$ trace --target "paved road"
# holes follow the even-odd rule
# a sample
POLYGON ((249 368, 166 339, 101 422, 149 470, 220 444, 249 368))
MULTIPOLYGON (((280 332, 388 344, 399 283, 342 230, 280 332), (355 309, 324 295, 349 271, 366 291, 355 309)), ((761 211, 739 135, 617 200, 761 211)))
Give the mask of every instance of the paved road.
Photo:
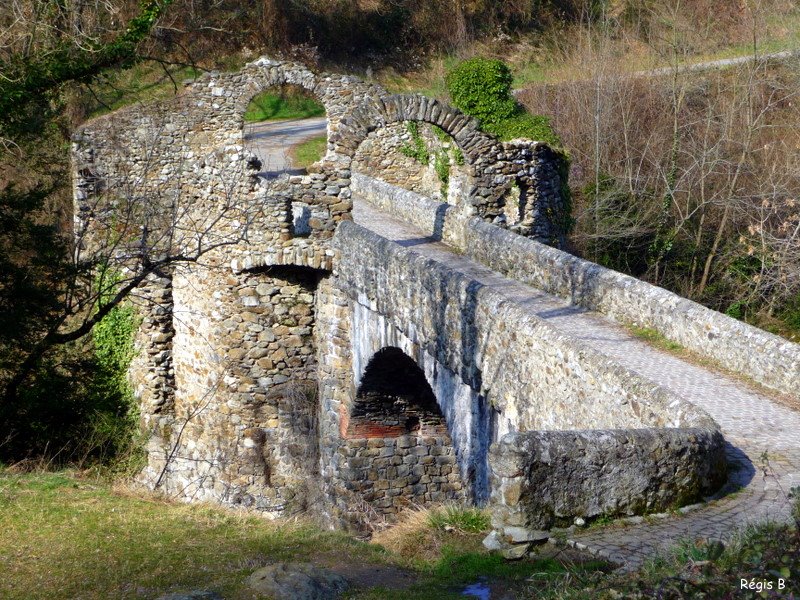
MULTIPOLYGON (((568 537, 568 543, 618 563, 629 569, 636 568, 647 558, 685 538, 727 539, 746 524, 768 520, 784 521, 790 519, 791 503, 786 495, 793 486, 800 486, 800 413, 787 408, 727 377, 687 362, 631 336, 626 330, 602 315, 569 305, 566 301, 500 275, 468 259, 411 227, 376 209, 362 199, 354 197, 354 222, 415 252, 468 275, 497 290, 562 331, 606 354, 626 367, 661 385, 707 411, 720 425, 728 443, 727 452, 732 471, 729 484, 719 497, 684 514, 625 526, 576 532, 568 537)), ((286 172, 290 167, 286 151, 289 146, 324 132, 324 118, 300 121, 269 122, 253 126, 247 135, 267 167, 265 175, 286 172)))
POLYGON ((325 117, 318 118, 279 120, 245 124, 244 136, 245 146, 249 149, 261 160, 262 170, 259 174, 267 178, 271 178, 287 172, 292 174, 301 173, 302 170, 292 169, 291 160, 288 152, 290 148, 308 139, 325 134, 327 121, 325 117))

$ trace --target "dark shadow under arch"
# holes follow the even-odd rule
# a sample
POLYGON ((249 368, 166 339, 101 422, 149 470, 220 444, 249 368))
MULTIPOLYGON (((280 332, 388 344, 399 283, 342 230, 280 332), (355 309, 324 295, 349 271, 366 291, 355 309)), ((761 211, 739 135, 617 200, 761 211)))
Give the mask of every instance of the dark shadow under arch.
POLYGON ((413 359, 397 347, 385 347, 377 352, 367 365, 352 408, 348 429, 348 437, 391 437, 415 433, 426 435, 441 435, 447 433, 446 424, 433 391, 428 383, 422 370, 413 359))

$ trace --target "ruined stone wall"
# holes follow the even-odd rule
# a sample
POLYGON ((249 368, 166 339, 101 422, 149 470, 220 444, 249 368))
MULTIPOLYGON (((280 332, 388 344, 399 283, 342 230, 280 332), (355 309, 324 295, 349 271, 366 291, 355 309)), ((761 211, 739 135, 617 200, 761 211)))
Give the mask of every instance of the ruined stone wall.
POLYGON ((134 353, 129 372, 130 379, 134 384, 133 392, 140 404, 140 410, 144 420, 143 425, 147 431, 158 427, 158 419, 165 415, 171 415, 174 408, 175 382, 172 354, 172 341, 175 333, 173 321, 172 273, 160 273, 151 275, 142 286, 134 292, 132 302, 141 318, 139 327, 134 339, 134 353))
POLYGON ((171 418, 154 429, 148 448, 151 457, 143 479, 181 497, 240 503, 278 514, 302 510, 317 492, 307 487, 318 467, 316 358, 312 341, 314 333, 314 294, 321 272, 279 266, 235 275, 225 268, 206 269, 180 268, 174 278, 175 367, 177 392, 171 418), (198 280, 214 291, 209 295, 196 293, 198 280))
POLYGON ((391 124, 370 133, 361 144, 354 156, 352 168, 353 175, 362 174, 417 193, 458 205, 467 201, 468 195, 463 192, 468 180, 463 155, 454 140, 441 131, 435 132, 432 125, 423 122, 411 130, 411 121, 391 124), (418 153, 412 157, 409 153, 418 153))
MULTIPOLYGON (((442 103, 416 95, 393 95, 353 77, 313 72, 298 64, 260 59, 236 73, 206 73, 174 99, 145 106, 130 106, 85 124, 73 138, 76 231, 83 251, 92 253, 119 229, 120 214, 131 217, 120 245, 120 262, 133 273, 165 255, 181 254, 189 258, 148 279, 138 294, 141 323, 131 378, 141 405, 150 459, 142 477, 147 482, 179 497, 247 504, 277 515, 297 509, 316 493, 307 486, 322 465, 322 480, 332 482, 345 467, 336 454, 345 447, 345 459, 364 459, 360 443, 347 451, 340 426, 347 419, 353 373, 342 375, 337 362, 352 364, 347 348, 331 347, 347 324, 353 305, 321 277, 333 268, 336 252, 330 240, 352 211, 351 168, 357 164, 422 190, 442 186, 432 167, 384 160, 406 121, 416 121, 431 147, 447 148, 452 160, 447 201, 488 221, 503 215, 506 194, 524 170, 544 196, 549 193, 540 163, 529 151, 535 144, 505 145, 479 131, 477 122, 442 103), (328 120, 327 154, 313 173, 262 179, 242 137, 243 113, 254 94, 283 83, 300 85, 323 102, 328 120), (318 408, 313 390, 318 388, 328 395, 318 408), (451 137, 446 141, 432 134, 434 124, 451 137), (316 332, 317 313, 324 325, 322 336, 316 332), (464 164, 455 165, 456 145, 464 164), (316 356, 325 356, 325 365, 315 365, 316 356)), ((440 497, 486 499, 489 474, 470 457, 486 455, 488 441, 475 449, 469 433, 487 427, 488 417, 479 395, 435 357, 411 354, 423 365, 438 394, 457 388, 460 401, 476 412, 475 425, 437 436, 416 434, 413 452, 384 437, 384 448, 394 447, 393 461, 414 455, 407 477, 388 470, 374 473, 393 493, 371 499, 379 503, 394 495, 430 501, 440 497), (447 471, 457 456, 460 468, 447 471)), ((340 481, 331 513, 345 514, 354 495, 340 481)), ((389 513, 397 504, 372 506, 389 513)))
MULTIPOLYGON (((423 194, 433 196, 441 196, 442 185, 430 164, 422 164, 414 158, 403 154, 400 148, 411 147, 414 141, 405 123, 395 123, 370 133, 358 149, 354 157, 352 168, 353 173, 373 174, 388 183, 423 194)), ((425 143, 434 143, 434 138, 427 125, 421 128, 421 136, 425 143)))

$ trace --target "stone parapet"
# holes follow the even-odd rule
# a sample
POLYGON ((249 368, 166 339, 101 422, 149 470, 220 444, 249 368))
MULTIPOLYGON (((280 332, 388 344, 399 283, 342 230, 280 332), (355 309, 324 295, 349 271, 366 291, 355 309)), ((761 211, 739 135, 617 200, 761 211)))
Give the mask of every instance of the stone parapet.
POLYGON ((656 286, 587 261, 565 252, 477 219, 466 216, 457 208, 361 175, 355 175, 353 185, 357 195, 389 213, 399 215, 428 235, 451 245, 472 259, 503 275, 568 300, 573 304, 602 313, 621 323, 654 329, 671 341, 747 376, 768 387, 790 395, 796 395, 800 386, 800 345, 732 318, 656 286))
POLYGON ((702 500, 717 490, 726 479, 726 463, 723 436, 714 428, 686 428, 682 429, 640 429, 593 431, 533 431, 507 434, 490 449, 492 524, 500 538, 512 543, 520 528, 530 531, 571 525, 577 517, 589 522, 600 517, 614 517, 659 512, 702 500))

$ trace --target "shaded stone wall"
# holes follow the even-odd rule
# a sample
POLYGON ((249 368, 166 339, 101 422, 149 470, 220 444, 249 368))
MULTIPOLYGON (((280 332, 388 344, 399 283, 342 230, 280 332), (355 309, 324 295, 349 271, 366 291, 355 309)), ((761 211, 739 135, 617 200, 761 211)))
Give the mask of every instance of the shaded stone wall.
MULTIPOLYGON (((312 72, 301 65, 262 58, 233 73, 207 73, 173 99, 145 106, 131 106, 91 121, 74 134, 73 150, 76 227, 84 251, 91 253, 118 224, 120 206, 133 207, 131 248, 147 248, 136 239, 139 231, 163 240, 145 256, 130 252, 131 270, 164 253, 192 254, 199 247, 210 248, 199 263, 180 263, 143 285, 138 306, 143 325, 137 337, 138 354, 130 374, 140 402, 150 458, 142 479, 179 497, 249 504, 276 515, 300 507, 299 496, 314 498, 306 485, 321 468, 323 482, 338 477, 342 419, 349 416, 354 373, 342 374, 337 361, 350 365, 347 347, 332 346, 345 326, 348 344, 354 339, 345 313, 353 306, 320 277, 334 268, 333 234, 352 211, 351 170, 361 151, 366 167, 421 187, 438 185, 431 168, 394 161, 385 162, 385 150, 408 121, 418 121, 430 145, 457 144, 464 159, 464 167, 452 168, 448 200, 465 211, 491 221, 503 213, 504 197, 522 168, 534 173, 540 163, 523 153, 536 145, 521 143, 512 148, 480 132, 476 121, 440 102, 419 96, 393 94, 349 76, 312 72), (260 91, 286 83, 300 85, 323 102, 328 120, 328 149, 314 173, 260 178, 242 136, 242 117, 251 98, 260 91), (453 138, 446 143, 430 133, 434 124, 453 138), (297 227, 294 216, 301 208, 308 218, 302 230, 297 227), (322 316, 325 335, 316 334, 316 313, 322 316), (313 389, 329 394, 318 408, 313 389), (331 364, 316 366, 316 355, 324 355, 331 364), (314 268, 313 284, 303 279, 314 268)), ((417 449, 454 448, 443 456, 455 457, 461 484, 447 470, 449 458, 412 464, 410 469, 424 466, 433 486, 418 495, 449 494, 486 499, 489 474, 470 457, 487 454, 488 442, 476 442, 469 432, 487 428, 488 419, 480 396, 435 358, 411 354, 424 368, 438 395, 456 398, 476 414, 475 423, 417 438, 417 449)), ((343 514, 352 498, 341 485, 337 509, 343 514)), ((452 419, 453 405, 442 407, 446 419, 452 419)), ((531 184, 549 193, 539 178, 531 184)))
POLYGON ((344 443, 340 448, 344 466, 338 473, 347 491, 358 493, 375 513, 389 519, 398 512, 411 506, 463 499, 463 489, 457 467, 455 453, 444 416, 438 406, 436 397, 419 366, 399 348, 387 347, 378 351, 367 365, 347 419, 344 443))
POLYGON ((134 355, 130 367, 129 376, 134 385, 133 393, 139 403, 146 431, 154 428, 161 417, 171 415, 174 408, 175 378, 172 357, 172 341, 175 333, 173 319, 172 278, 171 272, 151 275, 146 281, 132 296, 132 301, 142 319, 134 341, 134 355))
POLYGON ((450 438, 446 433, 437 435, 407 435, 396 437, 376 437, 349 439, 339 448, 343 467, 337 473, 347 491, 360 497, 366 505, 369 520, 385 519, 392 522, 394 515, 405 509, 450 501, 458 502, 464 499, 464 492, 457 466, 455 454, 450 438))
POLYGON ((507 434, 492 447, 490 458, 492 469, 492 521, 499 538, 508 542, 524 542, 535 538, 535 532, 557 525, 570 526, 576 516, 588 521, 601 516, 620 516, 662 511, 704 499, 718 489, 726 480, 724 442, 720 432, 704 428, 565 432, 543 431, 507 434))

